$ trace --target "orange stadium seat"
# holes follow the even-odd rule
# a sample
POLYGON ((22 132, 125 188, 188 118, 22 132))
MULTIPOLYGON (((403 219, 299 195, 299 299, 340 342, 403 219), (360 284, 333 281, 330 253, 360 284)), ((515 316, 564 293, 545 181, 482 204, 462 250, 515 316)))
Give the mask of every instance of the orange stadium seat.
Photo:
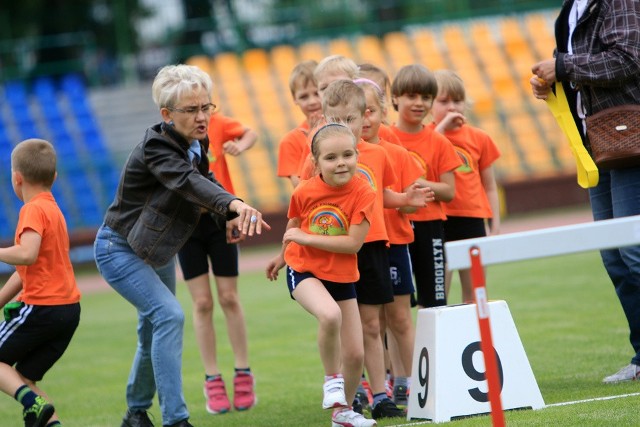
POLYGON ((449 26, 443 29, 442 36, 451 66, 450 68, 458 73, 464 82, 469 99, 474 102, 474 111, 478 114, 493 114, 495 107, 493 101, 494 96, 491 92, 488 86, 486 77, 482 70, 478 64, 478 60, 475 54, 475 50, 468 37, 460 27, 449 26))
POLYGON ((324 57, 329 56, 327 52, 321 44, 317 42, 306 42, 299 46, 298 51, 298 55, 300 58, 300 60, 314 60, 320 62, 324 57))
POLYGON ((354 53, 349 40, 341 37, 342 38, 338 38, 330 40, 328 44, 329 55, 341 55, 348 58, 352 59, 355 61, 357 60, 354 53))
POLYGON ((388 68, 389 72, 393 75, 403 66, 410 64, 417 63, 418 59, 413 53, 414 50, 410 41, 406 34, 401 32, 394 32, 386 34, 383 38, 383 44, 389 59, 388 68))
POLYGON ((299 117, 297 114, 298 107, 294 103, 290 92, 289 83, 289 78, 292 71, 298 63, 297 52, 292 46, 286 45, 279 45, 271 49, 270 58, 273 69, 274 68, 278 85, 280 98, 283 103, 285 110, 292 113, 295 123, 290 126, 292 127, 299 122, 299 117))
POLYGON ((356 59, 358 63, 370 63, 384 69, 388 68, 387 60, 379 38, 370 35, 359 36, 355 41, 356 59))
POLYGON ((528 33, 532 46, 535 51, 535 57, 537 61, 549 58, 551 58, 555 45, 555 39, 553 26, 553 22, 547 15, 537 13, 525 16, 524 21, 524 28, 528 33))
POLYGON ((413 44, 416 48, 417 58, 418 62, 426 66, 431 70, 444 69, 448 69, 449 67, 433 32, 426 29, 419 29, 412 34, 413 44))

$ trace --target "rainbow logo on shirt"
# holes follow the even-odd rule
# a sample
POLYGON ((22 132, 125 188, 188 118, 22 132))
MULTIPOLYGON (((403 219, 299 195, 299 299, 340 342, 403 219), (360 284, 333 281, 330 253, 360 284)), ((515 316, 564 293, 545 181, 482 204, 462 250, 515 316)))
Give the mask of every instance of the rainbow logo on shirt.
POLYGON ((471 155, 467 151, 460 147, 454 146, 456 152, 462 161, 464 163, 456 169, 456 172, 465 173, 469 173, 473 172, 473 167, 471 155))
POLYGON ((344 235, 348 234, 348 230, 349 226, 347 217, 338 207, 330 205, 321 205, 312 210, 309 215, 309 228, 312 233, 323 235, 332 235, 330 236, 344 235))
POLYGON ((361 174, 361 177, 367 181, 374 190, 378 189, 377 188, 375 180, 375 175, 371 169, 367 166, 361 163, 357 163, 357 172, 361 174))
POLYGON ((414 151, 408 150, 410 155, 414 158, 423 169, 426 172, 423 176, 426 180, 427 176, 428 168, 426 163, 424 159, 418 153, 414 151))

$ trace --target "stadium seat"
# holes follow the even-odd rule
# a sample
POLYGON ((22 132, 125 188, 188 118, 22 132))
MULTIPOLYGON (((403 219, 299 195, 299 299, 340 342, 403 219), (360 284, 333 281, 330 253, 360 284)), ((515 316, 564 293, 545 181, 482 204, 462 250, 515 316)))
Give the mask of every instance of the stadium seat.
POLYGON ((449 68, 441 50, 440 44, 436 41, 436 37, 432 31, 424 28, 416 30, 412 35, 414 47, 415 45, 418 62, 428 67, 430 70, 445 69, 449 68))
POLYGON ((371 35, 365 35, 356 38, 355 43, 355 51, 358 63, 370 63, 386 70, 388 66, 384 51, 379 38, 371 35))
POLYGON ((415 63, 417 62, 417 58, 413 54, 413 49, 409 39, 405 33, 399 32, 393 32, 391 33, 387 33, 383 38, 383 44, 389 58, 388 66, 389 74, 394 75, 403 66, 415 63))
POLYGON ((321 43, 313 42, 305 42, 299 46, 298 51, 298 55, 301 60, 312 60, 321 61, 324 57, 328 56, 328 52, 325 49, 321 43))
POLYGON ((338 37, 340 38, 335 38, 329 41, 328 45, 329 55, 341 55, 354 60, 358 60, 356 56, 349 40, 343 37, 338 37))

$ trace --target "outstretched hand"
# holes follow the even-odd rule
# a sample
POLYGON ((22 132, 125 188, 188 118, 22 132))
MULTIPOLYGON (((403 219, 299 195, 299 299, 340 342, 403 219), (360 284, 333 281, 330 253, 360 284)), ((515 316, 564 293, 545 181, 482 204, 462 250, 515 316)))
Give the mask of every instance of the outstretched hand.
POLYGON ((435 194, 430 187, 423 187, 418 183, 414 183, 409 187, 408 187, 405 193, 407 198, 408 206, 421 208, 426 206, 428 202, 433 202, 435 199, 435 194))
POLYGON ((232 201, 228 208, 238 214, 237 230, 239 231, 242 239, 247 236, 252 236, 255 234, 261 234, 263 227, 266 231, 271 229, 270 225, 262 219, 262 214, 256 209, 237 199, 232 201))

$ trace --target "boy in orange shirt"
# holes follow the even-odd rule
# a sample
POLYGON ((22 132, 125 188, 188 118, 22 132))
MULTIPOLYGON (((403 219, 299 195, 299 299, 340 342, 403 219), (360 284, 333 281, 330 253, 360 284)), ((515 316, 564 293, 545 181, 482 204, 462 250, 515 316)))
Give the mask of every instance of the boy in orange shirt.
POLYGON ((23 405, 23 416, 26 427, 49 427, 61 425, 47 395, 35 385, 64 353, 74 334, 80 319, 80 293, 77 287, 69 255, 69 239, 65 220, 51 193, 51 188, 56 177, 56 152, 49 142, 38 139, 30 139, 17 144, 11 155, 13 190, 25 204, 20 211, 14 246, 0 249, 0 261, 16 266, 16 270, 0 290, 0 305, 4 306, 4 321, 0 326, 0 389, 23 405), (15 302, 9 302, 19 294, 15 302))
POLYGON ((287 264, 287 282, 291 297, 318 320, 318 346, 325 373, 323 409, 333 409, 332 426, 370 427, 376 425, 375 421, 363 417, 361 413, 354 412, 348 402, 353 401, 363 367, 363 352, 362 329, 356 301, 355 281, 359 278, 356 255, 363 243, 371 222, 375 193, 365 181, 355 178, 357 161, 356 139, 348 127, 338 123, 329 123, 317 130, 310 144, 316 175, 300 183, 293 192, 288 214, 289 219, 281 253, 268 264, 266 273, 269 280, 276 280, 280 269, 287 264))
MULTIPOLYGON (((385 331, 384 324, 387 328, 386 339, 394 375, 394 386, 387 385, 388 392, 392 390, 394 403, 401 406, 407 406, 407 392, 409 388, 415 333, 411 311, 411 298, 415 292, 408 246, 414 239, 413 232, 408 214, 416 211, 416 207, 405 207, 398 209, 384 209, 384 219, 390 245, 388 250, 391 278, 394 294, 394 301, 384 305, 382 330, 385 331)), ((389 188, 400 193, 408 190, 416 184, 427 186, 423 177, 425 172, 404 147, 388 142, 378 135, 378 130, 386 115, 385 96, 380 86, 372 80, 361 78, 354 81, 364 90, 367 109, 361 137, 370 144, 376 144, 385 149, 397 174, 398 181, 389 188)))
POLYGON ((452 200, 455 193, 455 181, 454 170, 462 164, 451 143, 447 138, 424 125, 423 121, 430 111, 437 92, 437 83, 432 72, 422 65, 416 64, 402 67, 393 81, 391 90, 394 109, 398 112, 398 118, 392 129, 399 137, 403 146, 415 157, 426 171, 425 179, 434 192, 436 201, 410 215, 414 228, 414 240, 410 245, 410 252, 417 290, 417 302, 420 307, 430 307, 446 305, 445 280, 446 272, 445 263, 443 222, 446 218, 442 204, 452 200))
POLYGON ((357 148, 359 152, 358 165, 359 176, 370 184, 376 192, 376 199, 370 228, 367 234, 364 244, 358 253, 358 268, 360 272, 360 278, 356 284, 357 299, 363 328, 365 355, 365 364, 373 397, 372 414, 374 419, 405 416, 403 412, 388 398, 385 389, 385 375, 384 354, 381 336, 380 317, 383 305, 392 302, 394 298, 387 250, 388 240, 384 219, 384 207, 395 208, 425 206, 432 197, 430 189, 413 186, 405 193, 397 193, 387 188, 395 183, 397 179, 385 150, 377 145, 368 143, 360 139, 366 111, 366 99, 363 90, 351 80, 339 80, 329 84, 323 95, 323 113, 327 120, 334 121, 339 120, 348 123, 359 142, 357 148))
MULTIPOLYGON (((483 237, 487 235, 485 219, 489 219, 489 234, 494 235, 499 234, 500 224, 499 199, 496 181, 492 164, 499 158, 500 152, 490 137, 483 131, 467 124, 464 114, 466 101, 464 82, 455 72, 448 70, 439 70, 434 73, 438 84, 438 94, 434 102, 432 111, 433 121, 428 127, 446 136, 452 143, 460 158, 464 160, 464 164, 455 170, 456 189, 454 199, 444 206, 447 219, 444 224, 446 242, 470 238, 483 237)), ((462 302, 470 302, 474 300, 472 287, 470 269, 459 270, 462 292, 462 302)), ((452 274, 447 274, 446 291, 448 295, 452 274)))
POLYGON ((300 63, 294 67, 289 79, 289 86, 294 102, 305 116, 305 121, 296 128, 290 131, 281 139, 279 146, 277 176, 282 177, 288 177, 295 188, 299 182, 298 167, 301 161, 308 153, 308 135, 310 130, 318 121, 321 117, 321 102, 313 72, 317 65, 317 61, 309 60, 300 63))

